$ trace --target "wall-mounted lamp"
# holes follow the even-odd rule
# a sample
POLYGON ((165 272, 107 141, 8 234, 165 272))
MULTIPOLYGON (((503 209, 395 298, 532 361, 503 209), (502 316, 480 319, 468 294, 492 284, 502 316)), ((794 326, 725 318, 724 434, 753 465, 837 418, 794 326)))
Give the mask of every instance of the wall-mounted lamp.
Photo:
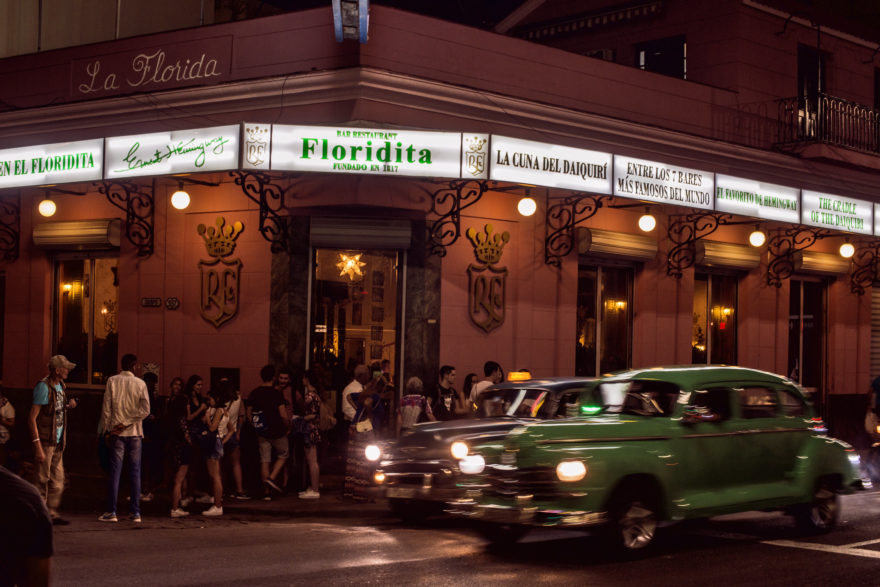
POLYGON ((750 233, 749 238, 749 242, 751 246, 756 247, 761 247, 765 243, 766 239, 766 234, 761 230, 759 225, 756 225, 754 231, 750 233))
POLYGON ((179 189, 172 194, 171 199, 171 203, 174 208, 180 210, 186 209, 190 203, 190 195, 184 189, 183 182, 179 182, 179 189))
POLYGON ((47 194, 44 199, 40 202, 38 206, 38 210, 41 215, 45 217, 50 217, 54 215, 56 211, 56 205, 47 194))
POLYGON ((651 214, 649 209, 646 207, 645 213, 640 217, 638 221, 638 225, 641 230, 645 232, 651 232, 656 226, 656 218, 651 214))
POLYGON ((526 188, 526 195, 520 199, 517 205, 517 209, 520 214, 525 217, 529 217, 535 213, 537 209, 537 203, 530 195, 530 190, 526 188))
POLYGON ((839 251, 840 256, 847 259, 852 257, 855 252, 855 248, 853 244, 848 241, 848 239, 840 246, 839 251))

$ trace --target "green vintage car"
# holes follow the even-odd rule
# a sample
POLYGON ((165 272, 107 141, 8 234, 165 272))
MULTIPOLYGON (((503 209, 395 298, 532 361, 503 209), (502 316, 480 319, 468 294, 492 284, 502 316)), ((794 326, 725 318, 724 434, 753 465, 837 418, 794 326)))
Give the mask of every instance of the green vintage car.
POLYGON ((530 527, 597 528, 605 533, 612 544, 626 551, 638 551, 653 543, 658 524, 752 510, 785 509, 808 531, 827 531, 834 527, 839 515, 839 495, 862 487, 857 453, 847 444, 827 436, 823 423, 815 417, 798 385, 784 377, 752 369, 721 366, 676 366, 636 369, 601 378, 598 385, 606 406, 600 415, 537 423, 513 429, 506 437, 499 463, 494 456, 470 485, 483 488, 477 497, 456 501, 450 511, 472 518, 486 537, 495 542, 518 540, 530 527))

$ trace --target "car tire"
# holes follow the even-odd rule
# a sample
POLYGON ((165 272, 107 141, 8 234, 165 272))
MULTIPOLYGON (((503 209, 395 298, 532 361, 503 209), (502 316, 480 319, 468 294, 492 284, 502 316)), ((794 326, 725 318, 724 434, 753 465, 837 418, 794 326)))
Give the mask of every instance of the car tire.
POLYGON ((477 525, 478 532, 491 544, 495 546, 509 546, 515 544, 529 532, 530 527, 514 524, 509 524, 489 523, 485 522, 477 525))
POLYGON ((391 498, 389 502, 390 509, 393 515, 405 522, 412 524, 422 524, 432 515, 439 512, 428 504, 424 504, 405 499, 391 498))
POLYGON ((802 531, 813 534, 828 532, 835 528, 838 522, 840 511, 840 505, 839 496, 833 485, 825 481, 817 483, 810 503, 802 504, 795 508, 794 514, 797 525, 802 531))
POLYGON ((619 553, 628 554, 636 554, 648 552, 654 544, 659 520, 658 509, 653 501, 634 494, 626 493, 613 500, 609 508, 609 520, 604 533, 612 548, 619 553))

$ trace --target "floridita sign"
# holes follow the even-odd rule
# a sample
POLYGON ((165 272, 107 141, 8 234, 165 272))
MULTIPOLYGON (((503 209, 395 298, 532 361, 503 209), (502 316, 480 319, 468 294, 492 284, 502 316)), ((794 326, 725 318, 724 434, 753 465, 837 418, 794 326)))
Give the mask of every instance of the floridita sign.
POLYGON ((128 136, 0 150, 0 189, 137 177, 243 169, 465 179, 484 179, 618 196, 648 202, 717 211, 768 220, 795 223, 853 233, 880 236, 880 206, 862 200, 777 185, 658 162, 489 134, 323 126, 302 126, 245 123, 234 125, 128 136))

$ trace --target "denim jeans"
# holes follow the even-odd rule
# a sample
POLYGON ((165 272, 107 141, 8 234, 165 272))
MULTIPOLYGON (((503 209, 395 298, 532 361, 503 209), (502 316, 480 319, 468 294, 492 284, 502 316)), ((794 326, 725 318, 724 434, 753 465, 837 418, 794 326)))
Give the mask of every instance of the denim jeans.
POLYGON ((140 515, 141 471, 142 445, 142 437, 134 436, 127 437, 111 436, 110 457, 110 472, 108 480, 108 488, 106 512, 116 513, 119 485, 125 455, 128 454, 131 498, 130 503, 130 515, 140 515))

